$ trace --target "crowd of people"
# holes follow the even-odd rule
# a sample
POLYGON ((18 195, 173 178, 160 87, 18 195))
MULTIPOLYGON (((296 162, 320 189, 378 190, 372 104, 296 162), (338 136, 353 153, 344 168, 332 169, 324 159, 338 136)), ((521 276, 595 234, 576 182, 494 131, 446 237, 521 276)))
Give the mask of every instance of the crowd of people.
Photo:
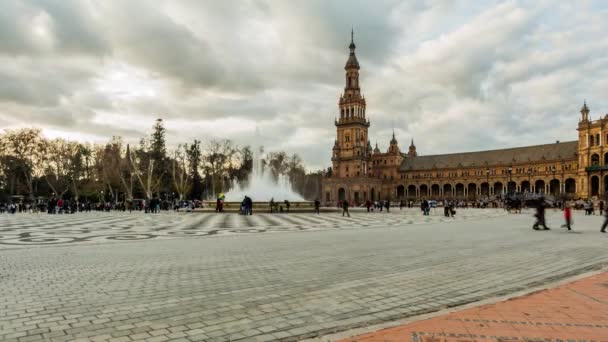
MULTIPOLYGON (((452 200, 439 201, 423 199, 419 204, 422 215, 428 216, 433 208, 442 206, 444 217, 454 217, 456 213, 456 208, 468 208, 501 207, 510 212, 521 213, 522 207, 534 208, 536 220, 532 226, 534 230, 550 230, 546 223, 545 213, 547 208, 552 207, 562 209, 564 216, 564 223, 562 227, 572 231, 572 209, 583 209, 586 215, 595 215, 596 207, 605 218, 600 232, 605 233, 608 226, 608 210, 603 201, 580 200, 574 201, 549 201, 542 196, 533 198, 524 199, 518 198, 508 198, 495 202, 497 204, 488 206, 489 202, 472 202, 452 200)), ((123 201, 114 203, 107 201, 99 202, 81 201, 52 197, 45 202, 41 200, 34 204, 20 202, 0 202, 0 214, 5 213, 13 214, 24 213, 73 214, 79 212, 99 211, 103 212, 118 211, 139 211, 147 213, 158 213, 163 210, 185 211, 189 212, 198 207, 202 207, 202 201, 161 201, 157 196, 149 200, 123 201)), ((368 200, 359 206, 365 207, 367 212, 382 211, 389 213, 392 206, 397 206, 389 200, 377 201, 368 200)), ((281 202, 275 201, 273 197, 268 204, 270 213, 289 213, 291 208, 291 202, 287 200, 281 202)), ((245 196, 240 205, 239 213, 243 215, 253 215, 253 201, 249 196, 245 196)), ((342 216, 350 216, 349 208, 355 206, 347 200, 338 201, 338 206, 342 211, 342 216)), ((398 204, 400 210, 414 207, 415 202, 401 200, 398 204)), ((218 197, 215 208, 216 212, 224 212, 224 197, 218 197)), ((317 198, 314 202, 314 212, 320 214, 320 202, 317 198)))

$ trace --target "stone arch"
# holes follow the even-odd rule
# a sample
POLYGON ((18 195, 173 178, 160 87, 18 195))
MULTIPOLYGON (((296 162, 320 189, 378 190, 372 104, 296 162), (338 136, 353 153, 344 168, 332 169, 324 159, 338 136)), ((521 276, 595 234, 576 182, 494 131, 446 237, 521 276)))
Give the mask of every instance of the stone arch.
POLYGON ((558 195, 560 192, 560 181, 557 179, 552 179, 549 183, 549 193, 553 195, 558 195))
POLYGON ((565 180, 565 192, 569 194, 575 194, 576 192, 576 183, 575 179, 571 178, 569 178, 565 180))
POLYGON ((484 182, 480 184, 480 192, 482 196, 489 196, 490 192, 489 189, 490 191, 489 183, 485 182, 484 182))
POLYGON ((403 185, 399 185, 397 188, 397 197, 400 198, 401 198, 405 197, 405 187, 403 185))
POLYGON ((494 194, 497 195, 501 194, 503 191, 503 183, 501 182, 495 182, 494 185, 494 194))
POLYGON ((443 196, 446 197, 451 198, 452 196, 452 185, 448 183, 443 185, 443 196))
POLYGON ((440 186, 437 184, 433 184, 431 187, 431 196, 438 197, 440 194, 440 186))
POLYGON ((599 155, 596 153, 595 153, 591 155, 591 165, 594 166, 598 166, 600 161, 599 155))
POLYGON ((529 181, 525 180, 523 182, 522 180, 520 187, 522 192, 531 192, 531 186, 529 181))
POLYGON ((421 186, 420 184, 420 196, 428 196, 428 186, 426 184, 422 184, 421 186))
POLYGON ((538 180, 536 181, 535 182, 535 192, 538 193, 545 193, 545 184, 544 180, 538 180))
POLYGON ((417 189, 415 185, 409 185, 407 189, 408 193, 408 197, 416 197, 416 191, 417 189))
POLYGON ((460 183, 457 183, 455 186, 455 194, 457 198, 463 198, 464 196, 464 184, 460 183))
POLYGON ((597 176, 592 176, 590 180, 590 184, 591 196, 598 196, 599 194, 599 177, 597 176))
POLYGON ((608 165, 608 152, 604 154, 604 165, 608 165))
POLYGON ((467 192, 469 200, 470 199, 476 198, 477 192, 477 184, 473 183, 469 183, 467 187, 467 192))
POLYGON ((341 201, 346 200, 346 192, 344 188, 339 188, 338 193, 338 199, 341 201))

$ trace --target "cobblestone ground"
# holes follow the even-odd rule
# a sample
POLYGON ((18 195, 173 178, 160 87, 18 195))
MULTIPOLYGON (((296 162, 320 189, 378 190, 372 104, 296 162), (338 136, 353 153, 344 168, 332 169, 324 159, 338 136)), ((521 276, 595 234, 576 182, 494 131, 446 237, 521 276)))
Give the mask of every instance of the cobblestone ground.
POLYGON ((608 264, 608 237, 599 233, 602 217, 575 216, 575 232, 569 233, 559 228, 560 212, 548 215, 552 231, 532 231, 530 214, 504 216, 502 211, 468 209, 459 211, 459 220, 445 221, 438 213, 427 220, 416 211, 386 214, 354 214, 349 221, 334 214, 316 216, 312 214, 241 217, 236 215, 141 215, 107 214, 52 216, 0 216, 0 231, 0 340, 21 342, 41 340, 146 341, 237 341, 294 340, 392 320, 516 291, 608 264), (191 237, 183 231, 201 231, 218 230, 214 237, 191 237), (234 234, 242 230, 267 229, 265 234, 234 234), (150 234, 156 237, 133 241, 128 235, 150 234), (298 230, 305 228, 301 233, 268 233, 283 230, 298 230), (261 228, 254 223, 267 222, 261 228), (76 240, 82 233, 87 239, 76 240), (235 222, 251 222, 243 226, 235 222))

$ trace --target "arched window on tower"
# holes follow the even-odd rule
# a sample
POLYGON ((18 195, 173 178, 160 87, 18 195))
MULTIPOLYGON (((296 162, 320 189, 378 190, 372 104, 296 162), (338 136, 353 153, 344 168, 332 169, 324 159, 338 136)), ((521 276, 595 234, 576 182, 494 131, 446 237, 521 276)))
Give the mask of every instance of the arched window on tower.
POLYGON ((589 146, 594 146, 594 136, 592 135, 590 136, 589 137, 589 146))

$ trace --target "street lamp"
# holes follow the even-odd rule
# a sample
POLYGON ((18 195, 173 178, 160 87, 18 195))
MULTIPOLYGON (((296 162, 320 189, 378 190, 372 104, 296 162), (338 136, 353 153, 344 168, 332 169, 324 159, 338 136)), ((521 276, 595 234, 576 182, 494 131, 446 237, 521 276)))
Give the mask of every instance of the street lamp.
POLYGON ((510 186, 512 178, 511 179, 512 171, 512 167, 509 167, 507 170, 509 176, 509 180, 507 186, 507 191, 509 194, 510 190, 510 186))
MULTIPOLYGON (((553 180, 555 180, 556 168, 554 164, 551 168, 551 169, 553 176, 552 180, 551 179, 550 186, 552 181, 554 183, 553 180)), ((552 194, 555 195, 555 193, 552 194)))
POLYGON ((528 176, 528 183, 529 189, 528 187, 528 192, 531 192, 531 180, 532 168, 528 168, 527 172, 528 176))
POLYGON ((490 172, 489 168, 486 168, 486 180, 488 192, 487 195, 489 199, 490 193, 489 180, 489 176, 490 172))
POLYGON ((565 167, 565 163, 562 159, 561 164, 561 171, 562 171, 560 187, 560 194, 564 195, 563 194, 565 189, 564 178, 565 167))

